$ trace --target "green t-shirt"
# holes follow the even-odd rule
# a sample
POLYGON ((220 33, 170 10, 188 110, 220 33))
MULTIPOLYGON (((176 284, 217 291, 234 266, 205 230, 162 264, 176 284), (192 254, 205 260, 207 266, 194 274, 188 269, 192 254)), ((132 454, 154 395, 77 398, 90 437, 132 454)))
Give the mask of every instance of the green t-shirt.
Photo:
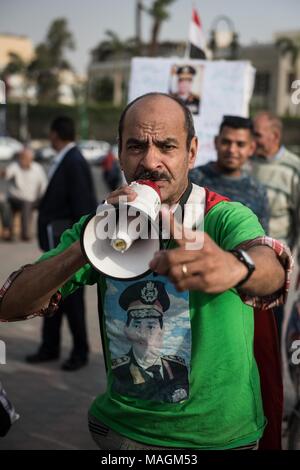
MULTIPOLYGON (((97 283, 103 312, 99 315, 103 341, 103 348, 107 369, 107 391, 96 398, 91 407, 91 413, 99 420, 117 432, 129 438, 149 445, 197 449, 228 449, 248 444, 260 438, 264 430, 265 420, 262 407, 259 376, 253 352, 254 321, 252 308, 243 303, 234 288, 220 294, 206 294, 199 291, 178 293, 172 283, 165 277, 151 273, 142 279, 124 282, 102 276, 87 264, 76 273, 60 290, 65 297, 81 285, 97 283)), ((245 241, 265 235, 256 217, 248 208, 239 203, 221 202, 212 208, 205 217, 204 229, 219 246, 229 251, 245 241)), ((42 260, 60 253, 80 237, 81 228, 86 218, 84 216, 74 227, 64 233, 57 248, 43 255, 42 260)))

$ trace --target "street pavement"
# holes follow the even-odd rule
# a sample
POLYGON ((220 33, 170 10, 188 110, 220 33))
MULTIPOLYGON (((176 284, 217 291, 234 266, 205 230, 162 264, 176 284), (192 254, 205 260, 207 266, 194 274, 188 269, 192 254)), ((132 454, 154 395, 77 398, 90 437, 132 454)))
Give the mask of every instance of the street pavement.
MULTIPOLYGON (((65 319, 64 321, 62 339, 62 353, 60 361, 36 365, 27 364, 24 360, 25 356, 36 351, 40 340, 41 319, 37 318, 29 321, 10 323, 1 323, 0 328, 0 339, 6 343, 6 364, 0 365, 0 378, 11 400, 20 416, 20 420, 13 425, 9 433, 4 439, 0 439, 0 449, 96 449, 90 437, 86 419, 88 407, 96 395, 104 391, 106 382, 97 315, 96 290, 89 286, 86 290, 86 314, 91 352, 89 365, 75 372, 63 372, 60 368, 60 363, 68 357, 71 347, 71 340, 65 319)), ((35 242, 27 243, 18 242, 11 244, 0 242, 0 284, 2 285, 8 274, 20 266, 38 258, 40 253, 35 242)))
MULTIPOLYGON (((66 320, 64 320, 62 335, 62 352, 60 360, 45 364, 33 365, 27 364, 24 360, 25 356, 36 351, 40 343, 41 319, 37 318, 29 321, 10 323, 0 323, 0 339, 6 343, 6 364, 0 364, 0 380, 3 384, 11 401, 20 415, 20 419, 14 424, 6 437, 0 439, 0 450, 7 449, 11 450, 20 449, 45 449, 54 450, 97 449, 89 434, 87 423, 87 411, 94 398, 105 390, 106 382, 97 311, 96 289, 92 287, 87 287, 85 296, 86 300, 86 314, 90 347, 90 360, 87 366, 75 372, 63 372, 60 368, 61 362, 69 357, 72 342, 66 320)), ((37 259, 41 253, 35 240, 28 243, 18 241, 14 243, 0 241, 0 287, 9 274, 22 265, 29 263, 37 259)), ((107 191, 102 179, 100 169, 94 166, 92 169, 98 200, 102 200, 107 191)), ((0 181, 0 193, 4 191, 5 187, 0 181)))

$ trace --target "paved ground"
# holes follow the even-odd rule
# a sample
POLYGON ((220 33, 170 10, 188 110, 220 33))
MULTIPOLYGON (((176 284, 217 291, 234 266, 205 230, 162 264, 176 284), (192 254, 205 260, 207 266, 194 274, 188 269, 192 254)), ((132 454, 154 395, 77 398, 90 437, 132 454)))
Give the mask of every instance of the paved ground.
MULTIPOLYGON (((23 359, 26 355, 36 351, 40 338, 41 321, 39 318, 26 322, 7 324, 0 324, 0 340, 4 340, 6 344, 6 365, 0 365, 0 379, 3 383, 21 418, 11 429, 5 439, 0 439, 0 449, 97 449, 88 432, 86 415, 88 408, 94 397, 105 389, 105 375, 99 331, 96 303, 96 290, 88 286, 86 290, 86 299, 88 326, 91 352, 89 365, 77 372, 67 373, 60 370, 60 363, 69 356, 71 340, 68 328, 65 323, 63 330, 63 346, 61 360, 45 365, 33 366, 25 363, 23 359)), ((36 242, 28 243, 17 242, 12 244, 0 242, 0 285, 2 285, 8 274, 18 267, 38 258, 40 254, 36 242)), ((103 183, 100 170, 93 167, 93 175, 99 201, 103 199, 106 189, 103 183)), ((5 190, 5 186, 0 181, 0 192, 5 190)))
MULTIPOLYGON (((0 440, 0 449, 91 449, 95 448, 88 432, 86 418, 88 407, 95 396, 103 391, 105 387, 105 376, 99 333, 96 304, 96 293, 94 289, 88 287, 86 296, 88 327, 91 349, 90 362, 88 366, 76 372, 68 373, 60 371, 60 361, 37 366, 29 365, 24 362, 24 357, 37 349, 39 343, 41 322, 39 318, 26 322, 6 324, 0 324, 0 338, 6 342, 6 365, 0 365, 0 378, 3 383, 21 418, 13 427, 6 438, 0 440)), ((8 273, 21 264, 28 262, 38 256, 39 252, 34 243, 16 243, 11 245, 0 243, 0 282, 1 286, 8 273)), ((64 324, 62 359, 67 358, 70 350, 70 335, 64 324)))

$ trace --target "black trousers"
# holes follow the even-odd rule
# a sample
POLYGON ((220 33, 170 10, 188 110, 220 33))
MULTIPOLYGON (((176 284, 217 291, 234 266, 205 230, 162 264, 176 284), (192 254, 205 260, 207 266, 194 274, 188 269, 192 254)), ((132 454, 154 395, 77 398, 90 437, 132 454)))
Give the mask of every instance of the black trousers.
POLYGON ((19 210, 21 214, 21 229, 23 238, 29 238, 31 234, 31 226, 33 210, 38 207, 39 201, 32 201, 34 202, 19 199, 15 197, 8 197, 7 201, 1 205, 2 219, 3 227, 10 230, 11 234, 13 230, 13 214, 19 210))
POLYGON ((60 355, 60 334, 63 315, 66 315, 72 336, 73 342, 73 349, 70 355, 86 359, 89 349, 88 347, 86 325, 85 318, 84 295, 84 287, 80 288, 61 302, 58 310, 53 317, 43 319, 42 338, 42 344, 40 348, 41 352, 51 355, 60 355))

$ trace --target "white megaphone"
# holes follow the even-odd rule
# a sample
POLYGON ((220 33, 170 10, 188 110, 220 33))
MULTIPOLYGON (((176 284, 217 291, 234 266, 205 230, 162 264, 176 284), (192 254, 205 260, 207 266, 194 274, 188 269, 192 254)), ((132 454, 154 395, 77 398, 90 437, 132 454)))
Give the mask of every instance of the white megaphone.
POLYGON ((134 181, 130 186, 137 194, 136 200, 127 203, 126 197, 121 197, 117 207, 105 202, 98 207, 96 214, 87 220, 81 234, 81 243, 82 249, 92 266, 98 271, 110 277, 118 279, 134 279, 144 275, 149 271, 149 264, 153 257, 155 252, 160 250, 161 242, 159 223, 159 214, 161 203, 160 190, 154 182, 146 180, 134 181))

